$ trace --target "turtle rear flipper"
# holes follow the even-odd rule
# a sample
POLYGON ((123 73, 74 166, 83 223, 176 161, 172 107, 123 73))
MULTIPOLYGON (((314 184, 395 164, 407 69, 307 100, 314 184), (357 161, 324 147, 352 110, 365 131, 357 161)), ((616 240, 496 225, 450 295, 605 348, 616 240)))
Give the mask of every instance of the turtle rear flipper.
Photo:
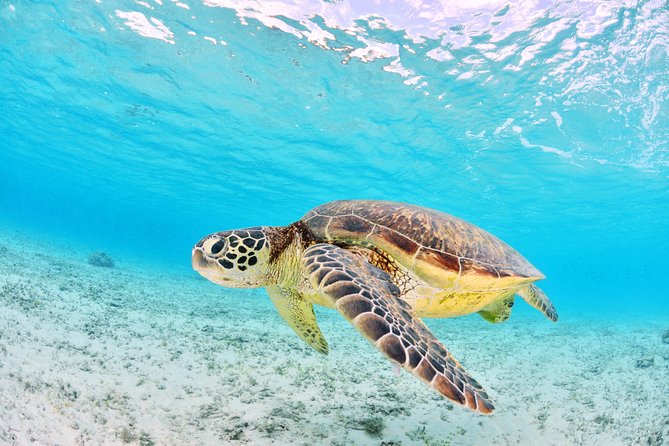
POLYGON ((514 304, 514 294, 505 298, 498 300, 478 311, 478 314, 487 321, 493 323, 500 323, 506 321, 510 317, 512 308, 514 304))
POLYGON ((302 276, 310 282, 310 286, 331 303, 362 334, 394 363, 401 366, 448 398, 473 410, 483 413, 490 413, 495 409, 485 391, 460 365, 415 314, 410 305, 399 298, 400 291, 387 274, 360 257, 344 249, 328 244, 317 244, 306 250, 302 257, 302 276))
POLYGON ((540 311, 549 319, 555 323, 558 319, 558 314, 552 303, 543 291, 533 284, 529 284, 516 293, 530 305, 540 311))

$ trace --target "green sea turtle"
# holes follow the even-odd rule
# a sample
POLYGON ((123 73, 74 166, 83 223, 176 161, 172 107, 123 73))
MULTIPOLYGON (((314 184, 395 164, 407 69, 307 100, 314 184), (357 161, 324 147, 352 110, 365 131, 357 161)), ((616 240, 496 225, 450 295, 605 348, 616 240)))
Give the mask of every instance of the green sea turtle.
POLYGON ((557 314, 552 304, 543 292, 532 283, 545 277, 515 250, 491 234, 465 221, 438 211, 407 204, 379 201, 332 201, 312 210, 296 222, 284 227, 256 227, 219 232, 206 236, 195 245, 192 255, 193 268, 212 282, 227 287, 265 287, 279 313, 302 340, 321 353, 328 353, 328 345, 318 326, 313 308, 314 304, 336 309, 366 338, 395 364, 410 372, 450 399, 478 412, 491 413, 494 408, 487 394, 421 321, 421 317, 444 318, 477 312, 487 320, 496 324, 509 318, 515 294, 556 322, 557 314))

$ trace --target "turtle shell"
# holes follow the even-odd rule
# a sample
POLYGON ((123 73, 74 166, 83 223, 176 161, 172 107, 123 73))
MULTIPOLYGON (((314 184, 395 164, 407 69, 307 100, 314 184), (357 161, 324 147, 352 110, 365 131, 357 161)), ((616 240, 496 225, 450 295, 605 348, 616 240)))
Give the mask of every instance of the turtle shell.
POLYGON ((407 268, 419 273, 423 265, 434 271, 444 270, 461 275, 489 276, 492 280, 507 277, 526 278, 528 282, 544 278, 541 273, 514 249, 496 237, 480 228, 463 220, 442 212, 409 204, 383 201, 349 200, 326 203, 308 212, 301 220, 309 229, 317 242, 326 242, 344 246, 350 245, 371 246, 382 250, 407 268))

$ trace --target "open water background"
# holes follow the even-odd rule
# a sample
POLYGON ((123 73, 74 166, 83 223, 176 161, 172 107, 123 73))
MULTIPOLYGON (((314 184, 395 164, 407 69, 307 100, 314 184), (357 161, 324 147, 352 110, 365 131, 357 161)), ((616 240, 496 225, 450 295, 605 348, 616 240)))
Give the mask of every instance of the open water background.
POLYGON ((624 318, 648 315, 664 317, 669 306, 669 7, 665 1, 466 2, 424 2, 293 1, 253 3, 226 0, 78 1, 0 1, 0 224, 46 240, 44 250, 51 251, 50 238, 108 252, 122 262, 147 262, 166 269, 190 269, 190 247, 204 234, 229 228, 288 224, 316 205, 333 199, 364 198, 412 202, 454 214, 486 229, 515 247, 548 277, 542 285, 562 314, 624 318))

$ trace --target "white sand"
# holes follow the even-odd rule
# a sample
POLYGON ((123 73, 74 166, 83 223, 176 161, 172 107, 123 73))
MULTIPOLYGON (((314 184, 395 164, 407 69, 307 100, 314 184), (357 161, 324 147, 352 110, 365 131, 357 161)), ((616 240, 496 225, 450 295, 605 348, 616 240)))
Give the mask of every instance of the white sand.
POLYGON ((112 269, 89 266, 83 253, 59 251, 17 236, 0 233, 0 444, 98 444, 183 445, 187 444, 530 445, 669 445, 669 346, 661 341, 668 324, 653 323, 587 322, 565 317, 555 326, 535 312, 520 311, 505 324, 494 326, 475 316, 453 320, 428 321, 436 334, 492 396, 498 410, 491 416, 477 415, 447 402, 407 373, 395 376, 389 363, 333 311, 319 311, 319 321, 332 351, 327 357, 308 350, 280 319, 262 290, 238 291, 220 288, 188 272, 172 274, 120 264, 112 269), (652 359, 652 365, 637 368, 637 360, 652 359))

